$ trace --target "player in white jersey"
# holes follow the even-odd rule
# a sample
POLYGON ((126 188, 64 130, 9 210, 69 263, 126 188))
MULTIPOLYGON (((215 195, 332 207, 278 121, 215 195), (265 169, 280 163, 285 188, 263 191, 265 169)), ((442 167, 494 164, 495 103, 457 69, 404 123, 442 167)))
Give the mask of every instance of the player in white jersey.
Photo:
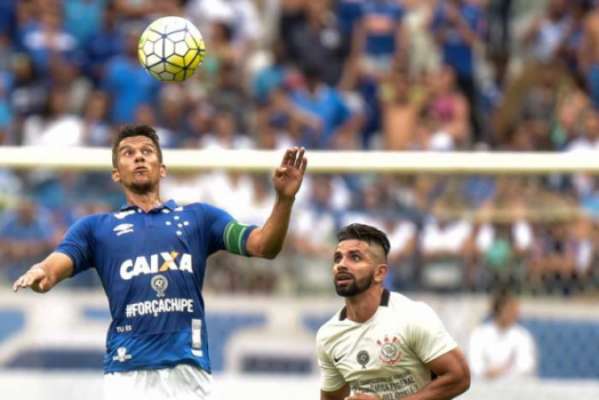
POLYGON ((321 370, 321 400, 435 400, 450 399, 466 391, 470 384, 470 374, 464 356, 435 313, 429 306, 383 288, 383 281, 388 271, 387 256, 390 246, 386 235, 375 227, 359 224, 351 224, 338 233, 338 244, 334 254, 333 274, 337 294, 345 298, 345 306, 320 328, 317 335, 318 360, 321 370))

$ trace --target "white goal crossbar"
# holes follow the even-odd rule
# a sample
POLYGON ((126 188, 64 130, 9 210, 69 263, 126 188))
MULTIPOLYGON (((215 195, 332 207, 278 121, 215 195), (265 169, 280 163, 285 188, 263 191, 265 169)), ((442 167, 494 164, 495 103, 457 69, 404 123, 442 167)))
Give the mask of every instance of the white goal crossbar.
MULTIPOLYGON (((408 174, 427 173, 454 174, 536 174, 584 172, 599 175, 599 152, 586 151, 562 153, 536 152, 396 152, 374 151, 318 151, 308 150, 307 155, 310 173, 346 173, 359 172, 408 174)), ((94 170, 111 170, 111 151, 107 148, 63 147, 26 147, 4 146, 0 148, 0 167, 15 169, 94 170)), ((213 169, 255 172, 270 171, 280 163, 283 151, 256 150, 207 150, 165 149, 164 154, 164 161, 169 171, 215 170, 213 169)))

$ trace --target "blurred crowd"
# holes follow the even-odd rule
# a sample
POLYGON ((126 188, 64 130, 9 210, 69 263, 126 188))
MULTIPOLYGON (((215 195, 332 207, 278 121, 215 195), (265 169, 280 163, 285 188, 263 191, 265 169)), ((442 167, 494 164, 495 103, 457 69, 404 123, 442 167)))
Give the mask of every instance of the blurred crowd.
MULTIPOLYGON (((44 145, 51 151, 66 151, 71 146, 110 146, 113 134, 122 124, 141 123, 155 126, 165 148, 245 148, 278 149, 291 145, 330 150, 482 150, 599 152, 599 4, 590 0, 6 0, 0 2, 0 145, 44 145), (152 19, 166 15, 182 15, 198 25, 209 49, 197 76, 182 84, 161 84, 146 73, 137 61, 137 43, 140 33, 152 19)), ((550 174, 536 177, 360 175, 310 175, 298 199, 284 255, 272 264, 217 255, 206 283, 208 290, 305 293, 331 290, 330 267, 336 229, 350 222, 367 222, 385 229, 392 241, 390 286, 402 290, 488 290, 507 283, 526 291, 572 293, 599 288, 599 182, 594 176, 550 174)), ((0 169, 0 274, 9 281, 53 248, 73 221, 86 214, 113 210, 124 201, 107 173, 52 172, 45 170, 22 172, 0 169)), ((207 201, 226 209, 243 222, 261 224, 270 211, 273 193, 267 176, 216 172, 172 175, 163 182, 163 196, 180 202, 207 201)), ((98 285, 93 276, 84 276, 77 285, 98 285)))

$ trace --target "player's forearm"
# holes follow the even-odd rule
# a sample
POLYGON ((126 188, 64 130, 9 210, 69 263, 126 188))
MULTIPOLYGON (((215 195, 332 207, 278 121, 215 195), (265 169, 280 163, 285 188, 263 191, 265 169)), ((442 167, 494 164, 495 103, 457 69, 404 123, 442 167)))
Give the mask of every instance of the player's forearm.
POLYGON ((270 216, 262 227, 254 230, 248 239, 248 250, 252 255, 271 259, 277 256, 282 249, 287 232, 294 198, 282 198, 278 197, 274 205, 272 212, 270 216))
POLYGON ((73 272, 73 267, 72 260, 64 254, 56 252, 52 252, 48 257, 38 264, 39 267, 43 268, 46 273, 47 282, 44 288, 45 291, 49 290, 61 281, 71 276, 73 272))
POLYGON ((412 395, 405 398, 404 400, 446 400, 451 399, 464 392, 470 387, 470 380, 469 376, 465 375, 452 374, 448 373, 438 377, 432 381, 420 391, 412 395))

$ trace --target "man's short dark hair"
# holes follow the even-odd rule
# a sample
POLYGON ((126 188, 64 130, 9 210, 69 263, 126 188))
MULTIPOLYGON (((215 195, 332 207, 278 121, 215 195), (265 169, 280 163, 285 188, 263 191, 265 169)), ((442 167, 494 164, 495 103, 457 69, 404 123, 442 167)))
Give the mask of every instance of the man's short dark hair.
POLYGON ((159 138, 155 130, 151 127, 147 125, 135 125, 133 126, 126 126, 121 129, 115 139, 113 143, 112 150, 112 163, 114 168, 116 168, 118 160, 118 149, 121 141, 129 137, 142 136, 149 138, 153 142, 157 149, 159 161, 162 163, 162 151, 159 142, 159 138))
POLYGON ((353 223, 343 228, 337 232, 337 238, 339 242, 353 239, 363 241, 369 244, 378 244, 384 251, 385 257, 387 257, 390 250, 390 243, 385 233, 374 227, 365 224, 353 223))
POLYGON ((513 300, 515 300, 515 298, 511 291, 507 289, 502 288, 495 291, 491 300, 491 312, 493 317, 497 318, 505 307, 513 300))

